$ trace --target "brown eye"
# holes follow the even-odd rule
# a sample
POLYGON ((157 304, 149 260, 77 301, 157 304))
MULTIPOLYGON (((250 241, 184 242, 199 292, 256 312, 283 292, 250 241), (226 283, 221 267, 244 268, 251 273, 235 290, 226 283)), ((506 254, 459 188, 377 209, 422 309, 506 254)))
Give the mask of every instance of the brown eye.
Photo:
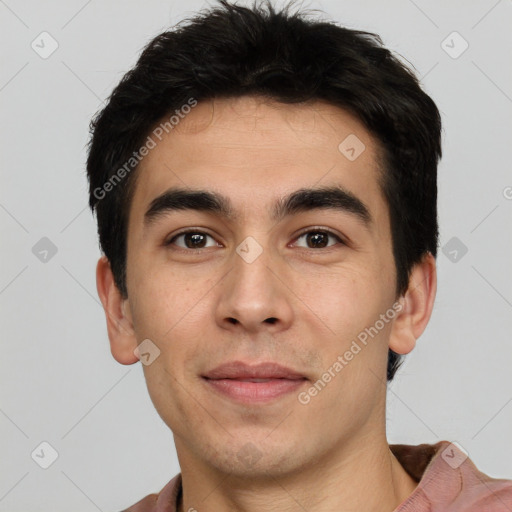
POLYGON ((201 249, 217 245, 215 241, 207 247, 207 239, 209 238, 213 240, 211 236, 203 232, 197 231, 186 231, 188 232, 183 232, 171 238, 165 245, 170 245, 174 244, 181 248, 186 249, 201 249), (180 239, 180 243, 176 242, 180 239))
POLYGON ((340 237, 333 233, 329 231, 325 230, 311 230, 301 234, 297 239, 297 241, 305 237, 306 244, 305 246, 299 244, 299 246, 309 248, 316 248, 314 249, 330 247, 336 243, 329 243, 329 239, 330 237, 334 239, 339 243, 343 243, 340 237))

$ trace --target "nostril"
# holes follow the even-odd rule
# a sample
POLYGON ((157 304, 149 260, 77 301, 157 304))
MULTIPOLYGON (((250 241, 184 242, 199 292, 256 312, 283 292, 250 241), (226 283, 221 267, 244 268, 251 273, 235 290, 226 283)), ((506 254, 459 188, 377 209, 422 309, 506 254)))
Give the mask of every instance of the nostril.
POLYGON ((277 321, 277 318, 273 317, 271 317, 267 319, 266 318, 265 322, 273 324, 277 321))

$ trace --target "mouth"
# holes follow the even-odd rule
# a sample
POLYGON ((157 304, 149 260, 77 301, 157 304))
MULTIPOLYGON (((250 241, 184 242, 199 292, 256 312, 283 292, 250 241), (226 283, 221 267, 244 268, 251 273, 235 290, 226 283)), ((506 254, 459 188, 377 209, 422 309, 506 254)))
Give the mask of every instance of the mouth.
POLYGON ((209 385, 211 389, 222 395, 242 403, 255 403, 268 402, 298 391, 304 384, 308 380, 304 378, 294 379, 275 378, 277 379, 214 379, 204 378, 205 382, 209 385))
POLYGON ((272 401, 298 391, 308 380, 305 376, 296 371, 273 362, 251 365, 237 361, 233 361, 220 366, 201 376, 211 390, 223 396, 238 402, 247 404, 254 403, 264 403, 272 401))

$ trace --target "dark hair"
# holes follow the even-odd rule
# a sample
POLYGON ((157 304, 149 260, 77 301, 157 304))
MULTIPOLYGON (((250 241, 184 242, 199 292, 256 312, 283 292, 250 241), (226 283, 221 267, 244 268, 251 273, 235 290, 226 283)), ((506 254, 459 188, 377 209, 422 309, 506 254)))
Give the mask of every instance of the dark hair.
MULTIPOLYGON (((145 47, 134 68, 127 72, 111 94, 105 107, 91 122, 87 168, 91 211, 96 211, 100 248, 109 260, 116 284, 123 298, 127 298, 126 277, 126 246, 128 215, 136 179, 137 160, 134 156, 156 123, 188 103, 218 97, 239 97, 245 95, 258 95, 284 103, 295 103, 318 99, 340 107, 356 116, 377 141, 380 149, 380 186, 389 208, 394 258, 397 272, 396 298, 407 290, 411 269, 428 252, 437 255, 438 237, 437 206, 437 165, 441 155, 441 118, 434 102, 421 88, 413 72, 387 49, 378 35, 342 27, 333 22, 310 19, 305 11, 290 13, 290 5, 277 12, 269 1, 255 3, 251 9, 220 0, 220 5, 182 22, 172 30, 161 33, 145 47)), ((404 358, 389 349, 387 378, 390 382, 404 358)))

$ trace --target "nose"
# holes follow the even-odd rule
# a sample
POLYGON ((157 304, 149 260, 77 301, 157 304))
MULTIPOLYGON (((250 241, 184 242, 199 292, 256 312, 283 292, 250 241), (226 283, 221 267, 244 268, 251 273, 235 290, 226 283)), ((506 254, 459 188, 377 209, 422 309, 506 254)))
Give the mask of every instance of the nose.
POLYGON ((264 331, 275 333, 289 328, 293 320, 293 293, 286 285, 286 264, 272 257, 269 250, 264 249, 256 259, 244 258, 237 253, 233 254, 231 269, 220 284, 221 290, 216 312, 216 321, 222 328, 236 331, 241 329, 253 333, 264 331))

